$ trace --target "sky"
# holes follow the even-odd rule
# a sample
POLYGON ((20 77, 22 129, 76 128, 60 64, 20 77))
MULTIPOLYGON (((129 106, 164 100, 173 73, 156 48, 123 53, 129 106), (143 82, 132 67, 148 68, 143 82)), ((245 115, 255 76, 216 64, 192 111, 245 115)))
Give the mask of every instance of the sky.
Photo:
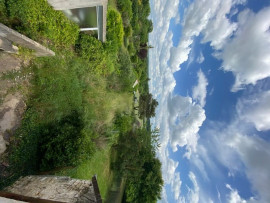
POLYGON ((150 18, 153 22, 154 30, 149 36, 149 42, 153 47, 149 52, 149 83, 150 91, 159 103, 155 117, 151 121, 153 126, 160 129, 160 147, 157 154, 162 163, 162 171, 164 182, 161 202, 197 202, 208 203, 215 202, 247 203, 251 202, 270 203, 270 52, 270 0, 150 0, 151 8, 150 18))

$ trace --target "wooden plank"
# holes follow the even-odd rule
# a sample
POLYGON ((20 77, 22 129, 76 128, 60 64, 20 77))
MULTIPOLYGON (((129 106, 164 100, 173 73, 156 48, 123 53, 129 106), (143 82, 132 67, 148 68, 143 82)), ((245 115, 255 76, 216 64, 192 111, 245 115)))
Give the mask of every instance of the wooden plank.
POLYGON ((8 198, 6 199, 11 199, 21 201, 32 203, 64 203, 64 202, 48 200, 36 198, 30 197, 25 196, 12 193, 8 192, 0 191, 0 196, 3 197, 8 198))
POLYGON ((92 182, 96 198, 96 202, 98 203, 102 203, 102 200, 99 189, 96 177, 96 175, 92 177, 92 182))

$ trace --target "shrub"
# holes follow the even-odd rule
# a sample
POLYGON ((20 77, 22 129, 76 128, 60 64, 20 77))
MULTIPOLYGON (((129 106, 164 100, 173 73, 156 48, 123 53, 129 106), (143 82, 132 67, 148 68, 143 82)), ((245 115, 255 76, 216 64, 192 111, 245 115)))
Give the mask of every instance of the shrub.
POLYGON ((103 44, 98 40, 96 38, 86 34, 81 33, 76 45, 76 49, 78 53, 81 57, 87 61, 94 71, 96 73, 102 75, 106 75, 111 74, 114 70, 115 58, 112 54, 108 53, 104 50, 103 44))
POLYGON ((117 2, 117 6, 118 8, 121 13, 122 18, 124 27, 126 27, 130 25, 130 21, 131 21, 133 15, 132 10, 132 2, 129 0, 118 0, 117 2))
POLYGON ((107 38, 106 47, 109 52, 113 52, 116 53, 122 45, 123 43, 124 32, 123 25, 121 17, 121 14, 117 11, 114 9, 110 8, 108 9, 107 18, 107 38))
POLYGON ((132 63, 130 59, 130 56, 127 50, 123 48, 121 49, 120 50, 118 56, 118 61, 120 72, 120 77, 122 81, 123 87, 126 90, 128 90, 133 87, 132 86, 135 80, 136 80, 136 76, 135 76, 132 63))
POLYGON ((79 39, 76 44, 76 49, 80 56, 84 59, 93 64, 93 66, 97 65, 105 58, 105 54, 102 43, 94 37, 91 36, 86 34, 81 33, 79 39))
POLYGON ((44 42, 45 43, 49 42, 52 47, 59 47, 57 48, 65 47, 69 47, 74 45, 79 33, 79 29, 77 25, 69 20, 61 11, 56 11, 50 6, 46 0, 7 0, 8 9, 10 16, 11 21, 16 21, 16 24, 13 24, 13 27, 24 34, 35 40, 44 42))
POLYGON ((131 36, 133 31, 132 32, 132 27, 130 25, 124 28, 125 35, 126 37, 130 37, 131 36))
POLYGON ((64 118, 59 122, 55 122, 48 125, 44 126, 40 132, 39 150, 41 161, 40 169, 45 170, 57 167, 75 165, 86 159, 89 159, 93 151, 93 145, 91 139, 86 139, 86 135, 81 133, 84 126, 79 113, 75 111, 68 116, 64 118))
POLYGON ((4 0, 0 0, 0 17, 3 16, 7 15, 6 14, 5 1, 4 0))
POLYGON ((115 118, 114 124, 116 129, 120 131, 118 132, 125 133, 126 133, 132 129, 133 118, 131 116, 127 115, 125 115, 117 114, 115 118))

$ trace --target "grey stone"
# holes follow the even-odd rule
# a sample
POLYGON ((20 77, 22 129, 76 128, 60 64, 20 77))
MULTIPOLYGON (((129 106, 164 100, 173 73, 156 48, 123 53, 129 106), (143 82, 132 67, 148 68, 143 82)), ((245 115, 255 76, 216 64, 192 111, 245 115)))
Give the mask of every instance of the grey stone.
POLYGON ((31 49, 35 51, 35 55, 39 57, 40 56, 54 56, 55 54, 54 52, 38 43, 10 28, 0 23, 0 35, 1 37, 0 46, 4 51, 11 52, 15 50, 16 52, 16 48, 15 46, 11 46, 9 45, 13 43, 12 42, 21 46, 24 47, 31 49))

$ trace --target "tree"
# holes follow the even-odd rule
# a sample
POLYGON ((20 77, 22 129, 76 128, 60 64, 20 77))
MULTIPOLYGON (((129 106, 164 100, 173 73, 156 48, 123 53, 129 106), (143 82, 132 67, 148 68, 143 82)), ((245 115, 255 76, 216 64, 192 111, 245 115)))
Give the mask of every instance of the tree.
POLYGON ((155 110, 158 105, 158 101, 153 98, 152 94, 148 93, 147 93, 140 96, 139 105, 139 113, 141 118, 143 117, 150 118, 155 116, 155 110))
POLYGON ((135 203, 152 203, 157 202, 157 200, 161 198, 161 194, 163 183, 162 175, 161 170, 161 163, 156 157, 155 147, 156 143, 157 135, 157 130, 153 131, 148 131, 144 128, 142 129, 132 130, 125 134, 121 134, 117 146, 118 152, 117 163, 115 164, 116 170, 117 170, 127 177, 125 201, 135 203))

